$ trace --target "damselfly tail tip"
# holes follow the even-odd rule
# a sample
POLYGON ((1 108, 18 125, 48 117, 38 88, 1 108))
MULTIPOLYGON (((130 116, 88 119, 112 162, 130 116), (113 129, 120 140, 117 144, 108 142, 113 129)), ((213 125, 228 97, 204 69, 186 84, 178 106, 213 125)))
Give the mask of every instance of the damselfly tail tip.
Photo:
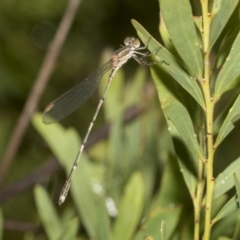
POLYGON ((61 194, 59 198, 58 204, 61 205, 65 200, 65 196, 61 194))
POLYGON ((68 178, 64 185, 60 194, 59 200, 58 204, 59 203, 60 206, 65 200, 67 196, 68 192, 70 188, 70 182, 71 178, 70 181, 68 178))

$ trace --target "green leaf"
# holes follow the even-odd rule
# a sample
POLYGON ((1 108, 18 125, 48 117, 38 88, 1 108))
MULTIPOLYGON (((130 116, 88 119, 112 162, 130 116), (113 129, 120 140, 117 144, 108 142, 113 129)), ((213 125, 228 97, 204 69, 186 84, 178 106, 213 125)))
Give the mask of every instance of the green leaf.
POLYGON ((77 134, 72 128, 66 129, 64 129, 61 125, 57 123, 52 125, 46 125, 42 123, 42 116, 39 112, 33 116, 32 121, 32 122, 34 126, 42 136, 44 139, 46 141, 56 157, 64 168, 68 168, 67 170, 69 171, 78 151, 80 144, 80 142, 77 134))
POLYGON ((172 97, 178 99, 179 101, 182 99, 181 94, 179 90, 179 88, 173 78, 166 72, 162 69, 155 65, 151 67, 151 74, 157 89, 158 94, 160 102, 165 98, 172 97))
POLYGON ((233 174, 233 175, 235 186, 238 198, 239 200, 240 198, 240 182, 237 174, 236 173, 235 171, 233 174))
POLYGON ((175 1, 177 0, 160 0, 160 7, 163 17, 165 23, 170 36, 172 42, 175 47, 183 60, 187 66, 192 76, 196 76, 200 79, 202 77, 203 61, 202 55, 198 43, 195 25, 194 22, 190 2, 187 0, 175 1), (172 10, 174 5, 174 11, 172 10))
MULTIPOLYGON (((196 161, 192 158, 190 156, 186 156, 184 152, 184 146, 180 145, 181 146, 176 145, 180 142, 181 142, 179 138, 179 134, 176 129, 172 122, 169 120, 167 120, 169 128, 171 131, 171 133, 173 140, 175 150, 175 154, 179 165, 180 171, 183 176, 186 185, 192 198, 194 198, 197 184, 196 171, 196 161), (180 152, 179 150, 180 147, 180 152)), ((170 156, 166 159, 170 160, 172 156, 170 156)))
POLYGON ((202 16, 194 16, 193 18, 196 25, 199 31, 199 33, 202 33, 203 29, 203 24, 202 20, 203 22, 202 16))
MULTIPOLYGON (((121 175, 124 171, 124 166, 125 162, 127 159, 120 154, 119 153, 119 149, 124 149, 124 144, 122 140, 123 132, 123 123, 122 121, 123 115, 122 111, 121 114, 118 119, 117 119, 112 123, 111 128, 110 134, 108 140, 109 140, 107 146, 107 153, 105 157, 108 165, 109 166, 106 173, 105 180, 105 181, 109 182, 113 178, 119 177, 120 176, 122 182, 125 176, 121 175)), ((115 185, 111 185, 108 190, 108 194, 113 197, 117 204, 118 205, 120 198, 120 188, 117 188, 113 186, 115 185)), ((129 169, 129 165, 126 166, 127 172, 129 169)))
POLYGON ((212 230, 211 239, 217 239, 219 236, 224 235, 232 236, 234 231, 235 224, 240 213, 240 209, 239 208, 224 218, 220 219, 222 220, 218 222, 219 223, 215 225, 212 230))
MULTIPOLYGON (((140 96, 145 86, 147 77, 147 73, 148 69, 141 67, 139 67, 136 71, 133 77, 131 77, 131 81, 127 82, 127 85, 125 82, 125 88, 122 92, 122 94, 121 98, 119 102, 122 104, 124 102, 125 107, 132 107, 132 105, 141 105, 143 101, 142 96, 140 96)), ((119 89, 116 90, 119 91, 119 89)))
POLYGON ((217 215, 225 204, 226 204, 229 199, 228 195, 226 194, 224 194, 219 197, 213 200, 212 209, 211 217, 212 215, 212 217, 217 215))
MULTIPOLYGON (((134 161, 135 165, 141 172, 143 176, 145 191, 144 202, 147 203, 152 200, 152 195, 154 191, 156 184, 156 177, 157 173, 156 169, 156 165, 161 164, 166 161, 171 147, 171 137, 167 129, 164 118, 162 114, 159 121, 159 106, 155 104, 155 100, 153 104, 148 104, 148 113, 139 118, 141 121, 139 126, 138 131, 144 134, 142 135, 137 135, 141 137, 136 140, 136 133, 132 140, 138 143, 136 147, 138 150, 138 162, 134 161), (161 132, 161 138, 159 138, 159 132, 161 132), (161 163, 158 163, 152 159, 155 159, 161 163), (161 129, 157 130, 159 126, 161 129), (142 148, 144 150, 142 153, 142 148), (144 139, 144 142, 141 140, 144 139)), ((145 208, 145 214, 149 209, 145 208)))
POLYGON ((58 239, 62 232, 63 228, 62 224, 49 196, 48 194, 43 187, 37 185, 34 189, 34 195, 39 215, 41 219, 41 221, 48 237, 48 239, 53 240, 54 240, 58 239))
POLYGON ((151 236, 146 236, 145 235, 144 240, 153 240, 155 239, 151 236))
MULTIPOLYGON (((178 234, 181 236, 179 236, 175 239, 184 240, 191 240, 193 237, 193 233, 192 220, 192 216, 189 215, 186 219, 186 221, 184 218, 183 224, 181 230, 182 231, 178 234)), ((176 232, 176 236, 178 233, 179 232, 176 232)))
POLYGON ((160 33, 165 46, 170 52, 171 49, 171 52, 174 51, 174 47, 170 39, 170 37, 163 18, 162 15, 162 13, 160 13, 160 17, 159 30, 160 33))
POLYGON ((234 185, 233 173, 236 172, 236 174, 240 174, 240 157, 233 162, 221 173, 220 173, 216 179, 214 188, 213 199, 217 198, 218 197, 226 192, 231 189, 234 185))
POLYGON ((143 210, 144 183, 141 175, 138 171, 137 173, 133 174, 126 187, 124 193, 123 197, 121 200, 119 208, 119 214, 115 222, 112 235, 112 239, 117 240, 122 240, 120 239, 128 240, 132 239, 132 236, 136 229, 140 220, 141 215, 143 210), (122 230, 127 229, 127 232, 122 230))
POLYGON ((240 1, 236 0, 230 0, 232 1, 226 0, 214 0, 212 12, 211 14, 213 18, 212 21, 210 29, 210 48, 212 48, 212 47, 218 38, 233 12, 236 7, 238 2, 240 1))
POLYGON ((230 90, 233 86, 237 78, 240 74, 240 60, 239 62, 240 54, 240 33, 239 33, 236 38, 234 42, 230 52, 217 78, 215 88, 215 94, 214 98, 216 99, 220 98, 221 95, 228 90, 230 90))
POLYGON ((161 236, 160 234, 161 240, 166 240, 166 223, 163 219, 161 222, 160 232, 161 236))
POLYGON ((132 20, 132 23, 137 31, 138 35, 145 44, 150 39, 149 43, 148 44, 148 48, 151 52, 156 53, 154 56, 156 57, 158 61, 165 61, 161 63, 163 64, 158 64, 158 65, 171 75, 192 97, 196 100, 204 110, 205 106, 202 94, 200 89, 196 81, 193 77, 190 77, 182 67, 176 58, 169 52, 159 43, 137 22, 134 20, 132 20), (158 49, 157 54, 156 52, 158 49))
MULTIPOLYGON (((236 173, 233 174, 234 178, 235 185, 237 192, 237 197, 238 209, 239 207, 240 191, 240 182, 238 177, 236 173)), ((233 239, 238 240, 240 237, 240 216, 238 216, 238 217, 235 228, 234 232, 234 236, 233 239)))
POLYGON ((233 236, 233 240, 239 240, 240 238, 240 216, 238 216, 235 227, 233 236))
POLYGON ((233 239, 228 237, 222 236, 220 237, 218 237, 217 240, 231 240, 233 239))
MULTIPOLYGON (((182 138, 171 121, 167 118, 168 129, 172 130, 171 131, 163 129, 161 135, 161 139, 165 139, 162 141, 160 141, 163 145, 159 151, 161 154, 161 158, 165 159, 169 159, 169 153, 176 156, 178 163, 191 196, 194 197, 196 188, 197 181, 194 169, 196 170, 196 162, 192 159, 187 157, 183 154, 183 149, 184 148, 180 147, 181 151, 179 151, 175 143, 175 149, 173 145, 177 140, 182 138), (170 135, 171 132, 171 137, 170 135)), ((170 98, 182 99, 179 90, 176 85, 174 80, 165 72, 161 69, 154 66, 150 68, 152 76, 157 88, 159 98, 161 103, 165 98, 170 98)), ((189 100, 188 103, 192 103, 189 100)))
POLYGON ((216 136, 219 132, 220 128, 221 128, 224 121, 228 114, 230 109, 236 100, 236 96, 234 92, 229 99, 228 97, 228 100, 227 105, 226 103, 224 107, 221 111, 217 117, 214 121, 213 130, 213 135, 216 136))
POLYGON ((195 155, 197 159, 202 160, 204 159, 201 149, 196 138, 196 134, 194 133, 194 129, 192 123, 192 122, 188 113, 184 106, 182 104, 176 100, 172 98, 166 98, 161 102, 161 106, 163 111, 166 116, 173 124, 176 128, 180 135, 182 139, 190 151, 191 152, 195 155))
MULTIPOLYGON (((233 43, 236 38, 238 33, 239 33, 239 28, 236 28, 232 31, 228 33, 227 33, 221 42, 221 43, 218 50, 217 51, 217 55, 216 60, 214 65, 212 74, 211 79, 214 79, 214 81, 211 81, 211 85, 214 85, 218 74, 220 69, 224 63, 231 49, 233 43)), ((215 86, 211 86, 212 90, 214 87, 215 86)))
POLYGON ((214 224, 215 223, 221 219, 227 216, 232 213, 238 209, 237 197, 235 196, 233 196, 223 207, 219 212, 215 218, 213 220, 214 224))
POLYGON ((162 220, 164 220, 166 224, 167 231, 166 232, 166 239, 170 239, 171 235, 174 231, 176 227, 179 222, 179 218, 181 213, 182 207, 178 207, 170 209, 168 208, 163 208, 157 207, 159 208, 154 209, 147 218, 143 225, 144 226, 141 226, 139 231, 134 239, 137 240, 142 240, 146 235, 150 235, 155 239, 159 239, 160 233, 160 229, 162 220))
POLYGON ((179 171, 179 167, 177 162, 175 158, 169 156, 169 158, 164 169, 163 173, 159 190, 159 193, 155 202, 155 206, 168 207, 181 205, 183 197, 184 193, 184 183, 182 180, 181 172, 179 171), (178 188, 177 189, 171 186, 178 186, 178 188))
POLYGON ((86 157, 82 157, 80 164, 81 164, 76 172, 71 185, 71 193, 75 203, 77 209, 81 217, 82 221, 84 225, 87 230, 88 234, 91 238, 95 238, 101 240, 106 240, 110 239, 110 220, 107 211, 105 203, 106 196, 103 181, 103 175, 104 173, 102 165, 95 165, 86 159, 86 157))
POLYGON ((74 218, 76 217, 76 209, 74 208, 70 205, 68 206, 64 209, 64 210, 61 215, 61 220, 64 225, 66 224, 74 218))
POLYGON ((63 240, 76 239, 78 231, 79 225, 79 220, 76 218, 75 218, 70 221, 64 226, 64 230, 62 235, 59 239, 59 240, 63 240))
POLYGON ((232 107, 233 108, 230 108, 229 112, 223 123, 221 127, 214 145, 214 148, 217 148, 218 146, 222 141, 233 129, 235 127, 234 124, 238 119, 239 121, 240 115, 240 94, 239 94, 232 107))
MULTIPOLYGON (((110 122, 117 118, 119 115, 120 110, 122 106, 121 103, 122 94, 124 85, 124 78, 122 69, 119 69, 116 74, 113 81, 112 82, 108 92, 105 98, 103 106, 104 112, 105 117, 107 122, 110 122)), ((102 96, 104 90, 109 77, 106 73, 105 80, 106 81, 101 81, 100 84, 99 91, 99 95, 102 96)))
MULTIPOLYGON (((84 153, 82 154, 81 160, 72 181, 70 191, 74 200, 77 209, 81 217, 83 223, 90 237, 99 239, 100 240, 106 240, 110 238, 109 225, 110 223, 105 204, 105 194, 103 184, 103 166, 91 164, 84 153)), ((80 144, 77 133, 72 129, 64 129, 60 124, 56 123, 53 125, 47 126, 42 123, 41 114, 35 114, 32 120, 35 127, 45 140, 69 175, 70 170, 78 152, 80 144)))

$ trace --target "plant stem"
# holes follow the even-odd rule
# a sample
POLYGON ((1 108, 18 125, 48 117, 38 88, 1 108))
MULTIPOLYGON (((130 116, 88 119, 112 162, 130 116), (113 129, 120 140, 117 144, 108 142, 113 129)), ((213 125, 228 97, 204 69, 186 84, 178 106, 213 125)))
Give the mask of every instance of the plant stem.
POLYGON ((213 160, 214 156, 213 143, 213 121, 214 105, 214 101, 211 97, 210 84, 210 70, 209 57, 210 53, 209 38, 211 18, 211 14, 208 13, 208 0, 201 0, 203 20, 203 31, 202 35, 203 39, 204 64, 203 79, 201 83, 205 101, 206 107, 206 112, 205 110, 206 118, 206 127, 207 153, 205 165, 206 179, 206 196, 205 219, 205 224, 203 240, 209 240, 210 238, 212 224, 211 222, 212 200, 214 184, 213 171, 213 160))

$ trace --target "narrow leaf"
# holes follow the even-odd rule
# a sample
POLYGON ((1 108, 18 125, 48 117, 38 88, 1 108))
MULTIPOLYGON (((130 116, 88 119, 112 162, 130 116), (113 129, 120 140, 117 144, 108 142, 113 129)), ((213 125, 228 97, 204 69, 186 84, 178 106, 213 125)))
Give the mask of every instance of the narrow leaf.
MULTIPOLYGON (((213 67, 212 79, 216 79, 220 69, 224 63, 231 49, 233 43, 237 36, 239 32, 239 26, 238 28, 234 28, 234 30, 228 32, 222 40, 218 50, 217 49, 217 54, 215 63, 213 67)), ((215 84, 215 80, 211 82, 212 85, 215 84)))
POLYGON ((160 232, 160 236, 161 238, 159 239, 163 240, 166 240, 166 223, 163 219, 161 222, 160 232))
POLYGON ((138 232, 136 237, 133 239, 138 240, 142 240, 146 235, 150 235, 155 239, 159 239, 160 232, 159 232, 161 225, 162 220, 164 220, 166 224, 167 229, 166 234, 166 239, 170 239, 176 227, 179 222, 179 218, 182 211, 182 207, 171 208, 173 209, 165 208, 161 208, 157 207, 159 208, 154 209, 147 218, 144 224, 140 228, 138 232))
MULTIPOLYGON (((177 139, 180 139, 181 137, 171 121, 167 118, 168 130, 162 131, 161 135, 163 140, 165 141, 161 141, 163 145, 161 149, 160 148, 160 153, 164 155, 161 157, 168 160, 170 152, 172 156, 176 156, 178 163, 191 196, 194 197, 197 182, 195 173, 196 160, 189 158, 182 154, 183 152, 181 146, 181 152, 179 152, 176 143, 177 139), (176 147, 174 149, 174 142, 176 147)), ((176 85, 174 80, 165 72, 161 69, 154 66, 151 69, 151 73, 157 89, 160 102, 161 102, 166 98, 175 98, 180 100, 181 96, 176 85)))
POLYGON ((79 223, 78 219, 75 218, 70 221, 64 226, 64 230, 62 235, 59 239, 59 240, 63 240, 76 239, 78 231, 79 223))
POLYGON ((161 11, 160 13, 160 17, 159 30, 163 41, 165 46, 168 50, 172 52, 173 51, 174 51, 173 43, 172 43, 167 29, 163 18, 162 15, 161 11))
POLYGON ((202 75, 203 60, 197 38, 196 30, 192 14, 191 6, 188 0, 175 1, 177 0, 160 0, 160 8, 163 15, 164 20, 172 42, 183 60, 187 66, 192 76, 196 76, 200 79, 202 75), (174 5, 174 11, 172 10, 174 5))
POLYGON ((106 240, 110 239, 110 233, 109 228, 110 220, 107 211, 105 203, 106 196, 103 181, 103 175, 104 173, 101 165, 94 165, 84 157, 81 160, 81 165, 78 169, 74 177, 71 187, 71 192, 77 209, 81 217, 83 223, 88 233, 91 238, 96 238, 100 240, 106 240))
POLYGON ((215 92, 215 98, 218 99, 223 93, 232 88, 235 82, 235 81, 240 74, 240 60, 239 62, 240 54, 240 34, 239 32, 234 42, 230 52, 218 76, 216 81, 215 92))
POLYGON ((167 207, 172 206, 176 206, 182 203, 182 201, 184 194, 184 183, 182 179, 181 172, 180 172, 178 164, 175 158, 169 156, 169 158, 165 166, 162 177, 158 195, 155 204, 156 206, 167 207), (178 188, 177 189, 171 186, 178 186, 178 188))
POLYGON ((224 194, 219 197, 213 200, 212 208, 212 212, 211 214, 212 216, 216 216, 222 208, 227 202, 229 199, 229 198, 227 194, 224 194))
MULTIPOLYGON (((119 104, 121 99, 124 85, 124 78, 122 69, 119 69, 114 78, 114 81, 112 81, 111 86, 104 101, 103 110, 104 108, 104 114, 107 122, 111 122, 112 121, 118 117, 120 111, 120 107, 121 105, 119 104)), ((99 95, 101 96, 106 86, 107 78, 108 80, 108 75, 106 74, 104 78, 105 78, 105 81, 101 81, 100 84, 99 91, 99 95)))
POLYGON ((217 117, 214 121, 213 130, 213 135, 215 136, 219 133, 220 129, 230 110, 236 100, 236 95, 234 94, 232 94, 230 98, 229 97, 228 102, 221 111, 217 117))
POLYGON ((176 100, 172 98, 166 98, 161 102, 161 106, 164 113, 167 117, 173 124, 176 128, 180 135, 182 139, 190 151, 191 152, 200 160, 204 159, 201 149, 196 138, 196 134, 194 133, 194 129, 189 115, 187 111, 181 103, 176 100))
POLYGON ((114 225, 112 239, 117 240, 122 240, 120 239, 128 240, 132 239, 132 236, 135 231, 140 219, 143 208, 144 185, 142 177, 140 173, 135 173, 131 178, 129 182, 126 187, 123 198, 121 201, 119 209, 119 214, 114 225), (127 229, 127 231, 123 231, 123 229, 127 229))
POLYGON ((219 223, 215 225, 212 230, 211 239, 218 239, 219 236, 232 236, 234 231, 234 228, 235 224, 240 212, 240 209, 237 209, 230 214, 229 214, 225 217, 221 219, 221 221, 217 222, 219 223))
POLYGON ((200 33, 202 33, 203 29, 203 25, 202 20, 203 22, 202 16, 194 16, 194 21, 200 33))
POLYGON ((221 127, 215 143, 214 146, 214 148, 218 148, 217 147, 222 141, 233 129, 235 127, 234 124, 238 119, 239 121, 240 115, 240 95, 238 95, 238 96, 232 107, 233 108, 230 108, 229 112, 223 123, 221 127))
POLYGON ((219 236, 217 240, 231 240, 233 239, 225 236, 221 236, 220 238, 219 236))
POLYGON ((237 197, 235 196, 233 196, 223 207, 219 212, 215 218, 213 220, 214 224, 215 223, 221 219, 227 216, 238 209, 237 197))
POLYGON ((164 61, 160 64, 161 63, 157 64, 166 71, 185 89, 199 104, 204 110, 205 106, 202 94, 200 89, 195 79, 187 74, 176 58, 159 43, 137 22, 134 20, 132 20, 132 23, 137 31, 138 35, 145 44, 149 40, 149 42, 147 46, 149 50, 155 54, 154 56, 156 57, 158 61, 164 61))
POLYGON ((240 216, 238 216, 236 223, 235 230, 234 228, 233 240, 239 240, 240 238, 240 216))
POLYGON ((39 186, 36 186, 34 190, 35 201, 36 201, 38 212, 49 240, 56 240, 61 235, 63 228, 61 221, 60 221, 56 211, 49 196, 43 187, 39 186))
POLYGON ((145 236, 143 240, 153 240, 155 239, 151 236, 145 236))
POLYGON ((234 182, 233 175, 234 172, 239 175, 240 173, 240 157, 233 162, 221 173, 220 173, 216 179, 216 181, 214 189, 213 199, 217 198, 218 197, 223 194, 229 190, 234 186, 234 182))
POLYGON ((211 25, 210 32, 210 48, 212 48, 212 47, 218 38, 222 31, 224 27, 228 21, 231 15, 236 7, 238 2, 240 1, 236 0, 230 0, 232 1, 226 0, 214 0, 212 12, 212 14, 211 14, 213 18, 211 25))
MULTIPOLYGON (((234 175, 234 179, 235 185, 237 191, 237 195, 238 209, 239 207, 240 191, 240 182, 238 177, 236 173, 232 174, 234 175)), ((238 216, 238 219, 237 219, 235 228, 234 233, 233 240, 238 240, 240 237, 240 216, 238 216)))
POLYGON ((240 199, 240 182, 237 174, 236 173, 235 171, 233 175, 236 191, 237 193, 238 199, 240 199))
POLYGON ((33 116, 32 121, 32 122, 34 126, 42 136, 57 158, 60 162, 66 169, 67 166, 69 171, 70 170, 70 166, 73 162, 77 154, 80 143, 79 139, 76 132, 72 129, 71 128, 67 129, 65 129, 58 123, 51 125, 44 125, 42 122, 42 116, 39 112, 33 116))

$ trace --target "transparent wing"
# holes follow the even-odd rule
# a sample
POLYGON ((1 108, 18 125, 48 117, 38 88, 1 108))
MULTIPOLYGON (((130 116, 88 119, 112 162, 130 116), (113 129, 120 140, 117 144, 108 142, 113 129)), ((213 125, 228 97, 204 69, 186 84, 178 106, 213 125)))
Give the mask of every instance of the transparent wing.
POLYGON ((48 124, 50 124, 58 121, 64 118, 74 111, 90 97, 96 89, 102 77, 106 72, 112 68, 112 62, 110 61, 101 68, 93 73, 87 78, 83 81, 78 84, 62 95, 54 101, 47 106, 43 114, 43 123, 48 124))

